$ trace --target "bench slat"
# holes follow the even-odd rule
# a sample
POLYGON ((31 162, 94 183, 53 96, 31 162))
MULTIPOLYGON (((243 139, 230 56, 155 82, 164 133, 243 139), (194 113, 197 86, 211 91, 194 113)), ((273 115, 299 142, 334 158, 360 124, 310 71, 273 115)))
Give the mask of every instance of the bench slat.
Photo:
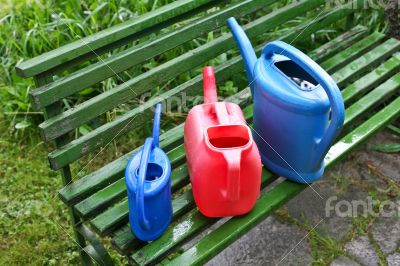
POLYGON ((322 63, 321 62, 321 66, 328 72, 332 71, 332 72, 344 66, 348 62, 349 62, 361 55, 375 47, 383 41, 386 37, 385 35, 379 32, 375 32, 346 49, 340 52, 322 63))
POLYGON ((355 99, 359 95, 370 90, 374 86, 380 83, 395 73, 400 69, 400 53, 395 53, 391 58, 376 68, 372 71, 345 88, 342 92, 342 95, 345 103, 349 103, 355 99))
MULTIPOLYGON (((56 150, 49 154, 49 159, 52 169, 56 170, 63 166, 76 160, 86 154, 108 143, 110 136, 113 136, 120 131, 125 132, 129 130, 134 126, 138 126, 144 121, 151 119, 152 113, 148 111, 159 101, 183 92, 191 96, 194 91, 196 96, 201 89, 201 74, 193 79, 155 98, 150 100, 139 107, 129 111, 120 117, 106 125, 100 127, 61 148, 56 150)), ((339 11, 331 12, 325 15, 321 15, 318 19, 307 24, 299 26, 294 32, 303 32, 310 28, 316 30, 337 21, 337 15, 346 16, 339 11), (335 16, 331 18, 332 13, 335 16), (332 19, 326 19, 325 16, 332 19)), ((216 68, 216 73, 219 82, 229 78, 237 72, 243 69, 240 56, 216 68)), ((279 38, 288 42, 294 38, 292 33, 279 38)), ((344 41, 336 46, 343 47, 348 44, 344 41)), ((256 50, 261 50, 263 46, 259 46, 256 50)))
POLYGON ((116 42, 121 41, 129 36, 149 28, 155 25, 163 23, 163 28, 174 23, 173 18, 177 18, 184 13, 194 10, 204 5, 214 2, 219 2, 214 0, 180 0, 164 6, 158 9, 107 29, 63 46, 21 63, 16 66, 17 73, 23 77, 30 77, 50 70, 69 61, 74 60, 86 54, 92 54, 93 57, 97 56, 92 52, 116 42))
POLYGON ((325 60, 340 51, 347 48, 364 37, 367 36, 368 32, 366 26, 358 25, 341 35, 323 45, 308 53, 308 56, 312 58, 317 62, 321 62, 325 60))
POLYGON ((363 73, 367 70, 381 63, 381 62, 389 57, 400 49, 400 41, 392 38, 386 41, 372 50, 345 66, 339 70, 332 76, 338 84, 340 88, 344 83, 348 82, 352 79, 354 79, 359 75, 363 73))
POLYGON ((400 87, 400 73, 399 73, 392 77, 362 98, 358 101, 353 104, 346 110, 346 114, 345 118, 348 123, 353 123, 355 119, 356 119, 365 112, 372 107, 377 105, 381 103, 394 94, 400 87))
MULTIPOLYGON (((265 193, 261 196, 252 212, 242 217, 234 217, 206 236, 204 237, 191 248, 171 260, 165 259, 162 264, 181 265, 196 265, 204 263, 248 231, 288 200, 296 195, 308 186, 287 181, 284 181, 273 189, 265 193)), ((330 168, 341 158, 357 146, 365 141, 374 133, 386 125, 393 119, 400 114, 400 97, 399 97, 389 105, 369 119, 356 129, 348 134, 331 148, 326 159, 326 167, 330 168)))
MULTIPOLYGON (((44 140, 48 141, 71 131, 83 124, 125 102, 139 96, 145 92, 150 91, 154 84, 160 84, 172 79, 178 75, 202 64, 226 51, 235 47, 235 43, 231 34, 224 34, 208 43, 177 57, 138 76, 112 89, 94 97, 58 115, 47 120, 38 126, 44 140)), ((325 2, 321 0, 309 0, 302 2, 297 2, 280 9, 270 14, 260 18, 244 26, 244 28, 250 38, 255 39, 260 38, 261 34, 276 27, 285 21, 304 13, 305 11, 310 10, 310 6, 315 5, 315 8, 325 2)))
POLYGON ((184 27, 175 30, 161 36, 157 36, 143 44, 128 49, 80 70, 66 77, 45 86, 37 88, 30 93, 35 104, 35 109, 40 109, 73 94, 104 80, 132 67, 186 42, 194 39, 201 35, 205 34, 225 24, 225 20, 233 14, 237 17, 240 17, 277 1, 277 0, 248 0, 227 7, 223 9, 191 23, 184 27))

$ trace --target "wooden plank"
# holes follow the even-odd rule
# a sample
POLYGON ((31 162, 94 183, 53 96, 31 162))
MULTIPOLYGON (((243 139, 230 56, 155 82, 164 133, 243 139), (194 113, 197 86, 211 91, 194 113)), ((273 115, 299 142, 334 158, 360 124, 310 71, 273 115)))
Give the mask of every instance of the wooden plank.
POLYGON ((369 52, 360 57, 349 64, 340 69, 335 73, 332 76, 340 87, 347 82, 351 80, 356 78, 367 70, 379 64, 384 60, 385 60, 400 49, 400 41, 395 39, 391 38, 369 52))
POLYGON ((86 54, 92 54, 96 50, 123 39, 129 36, 149 28, 153 26, 164 22, 164 27, 173 23, 171 19, 209 3, 218 2, 214 0, 179 0, 153 11, 107 29, 58 48, 34 58, 28 60, 21 63, 16 66, 17 74, 23 77, 30 77, 52 69, 59 65, 75 59, 86 54))
MULTIPOLYGON (((192 247, 187 250, 182 254, 178 255, 171 260, 165 259, 162 264, 175 265, 196 265, 203 264, 241 236, 247 232, 285 202, 299 193, 308 186, 286 181, 284 181, 273 189, 262 195, 258 201, 252 212, 244 216, 238 217, 234 217, 212 232, 204 237, 192 247)), ((329 170, 337 161, 366 140, 400 114, 400 97, 399 97, 389 105, 369 119, 356 129, 348 134, 331 148, 326 158, 326 166, 329 170)))
POLYGON ((323 61, 340 51, 349 47, 364 37, 368 34, 367 28, 361 25, 358 25, 341 35, 323 45, 306 54, 318 63, 323 61))
POLYGON ((327 165, 334 164, 344 157, 352 150, 356 147, 364 142, 379 130, 386 126, 395 119, 399 117, 400 113, 400 97, 397 97, 396 99, 376 113, 370 118, 344 137, 330 149, 326 157, 325 158, 325 162, 327 165))
POLYGON ((35 89, 31 93, 35 109, 38 110, 58 100, 62 99, 119 73, 135 65, 139 64, 164 52, 224 25, 226 19, 235 14, 235 17, 240 17, 256 10, 277 1, 275 0, 247 0, 230 6, 193 22, 186 26, 160 36, 156 36, 152 39, 142 44, 135 46, 89 66, 79 70, 68 76, 45 86, 35 89))
POLYGON ((345 119, 349 125, 350 124, 353 123, 358 117, 372 107, 377 105, 381 103, 387 99, 400 89, 400 73, 398 73, 392 77, 372 91, 366 95, 358 101, 353 104, 346 110, 346 114, 345 119))
POLYGON ((348 63, 352 61, 356 58, 375 47, 383 41, 387 37, 383 33, 375 32, 344 50, 338 53, 332 57, 327 60, 320 63, 321 67, 327 71, 332 72, 344 66, 348 63))
POLYGON ((379 84, 397 72, 400 68, 400 53, 395 53, 391 58, 373 70, 345 88, 342 92, 343 99, 346 104, 350 103, 359 95, 364 93, 368 91, 373 87, 379 84))
MULTIPOLYGON (((109 142, 110 136, 114 136, 119 132, 125 132, 136 126, 140 126, 143 122, 151 119, 152 113, 148 111, 158 102, 184 92, 188 95, 196 95, 201 92, 202 84, 202 77, 199 75, 193 79, 159 96, 128 112, 106 125, 100 127, 74 141, 62 148, 56 150, 49 154, 49 159, 52 169, 56 170, 63 165, 74 161, 109 142)), ((219 82, 229 78, 243 69, 240 55, 216 68, 216 75, 219 82)), ((312 23, 320 27, 324 27, 329 24, 337 20, 335 16, 332 20, 328 20, 321 16, 319 21, 318 19, 309 24, 298 27, 294 32, 301 32, 310 27, 312 23)), ((285 41, 292 37, 290 34, 279 38, 285 41)), ((261 45, 256 48, 256 51, 260 51, 264 45, 261 45)), ((345 46, 347 42, 343 42, 337 47, 345 46)), ((330 12, 327 16, 330 16, 330 12)), ((315 31, 317 29, 313 27, 315 31)))
MULTIPOLYGON (((169 80, 184 72, 194 68, 224 52, 235 47, 235 43, 231 34, 225 34, 208 43, 186 53, 150 70, 149 71, 99 95, 92 98, 59 115, 48 120, 39 125, 39 128, 44 140, 48 141, 73 130, 83 124, 119 105, 128 101, 149 90, 157 84, 160 84, 169 80)), ((248 36, 254 39, 260 38, 260 35, 266 31, 274 28, 281 23, 307 11, 314 7, 321 5, 324 1, 320 0, 307 0, 309 1, 296 2, 258 19, 244 26, 248 36)))

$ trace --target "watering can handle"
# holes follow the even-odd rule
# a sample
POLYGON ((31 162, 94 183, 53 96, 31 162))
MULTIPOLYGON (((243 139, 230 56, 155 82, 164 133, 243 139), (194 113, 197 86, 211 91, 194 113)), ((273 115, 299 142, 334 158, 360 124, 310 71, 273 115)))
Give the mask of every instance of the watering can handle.
POLYGON ((241 150, 237 150, 233 149, 235 150, 228 150, 224 151, 224 157, 227 163, 227 181, 226 198, 231 201, 235 201, 239 199, 240 193, 240 174, 241 150))
MULTIPOLYGON (((268 61, 273 58, 274 53, 278 53, 287 57, 293 61, 305 70, 309 74, 320 84, 327 94, 331 105, 332 115, 330 124, 328 128, 321 139, 319 140, 317 148, 317 153, 322 159, 339 133, 344 121, 345 113, 343 99, 337 85, 330 75, 309 57, 294 47, 282 41, 275 41, 267 44, 262 51, 262 58, 264 58, 268 61)), ((274 62, 271 62, 272 65, 274 62)))
POLYGON ((145 215, 144 202, 144 184, 146 176, 149 157, 150 157, 150 154, 154 147, 154 142, 153 138, 146 138, 142 151, 139 169, 138 174, 138 178, 136 198, 136 209, 138 214, 138 218, 139 224, 142 228, 146 230, 150 230, 150 225, 145 215))

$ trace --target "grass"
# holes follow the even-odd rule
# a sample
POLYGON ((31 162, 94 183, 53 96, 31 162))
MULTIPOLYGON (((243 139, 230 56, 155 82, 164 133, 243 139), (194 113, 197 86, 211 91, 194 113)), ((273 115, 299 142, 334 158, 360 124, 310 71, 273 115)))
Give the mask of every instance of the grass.
MULTIPOLYGON (((68 211, 55 194, 58 188, 62 186, 60 177, 57 173, 50 170, 46 161, 46 157, 49 147, 45 146, 42 142, 25 144, 17 143, 13 136, 6 136, 2 134, 0 144, 0 176, 5 178, 0 178, 0 200, 1 204, 0 219, 0 265, 67 265, 78 263, 78 253, 73 241, 69 236, 61 231, 59 226, 69 229, 68 211)), ((68 229, 69 234, 73 233, 68 229)))

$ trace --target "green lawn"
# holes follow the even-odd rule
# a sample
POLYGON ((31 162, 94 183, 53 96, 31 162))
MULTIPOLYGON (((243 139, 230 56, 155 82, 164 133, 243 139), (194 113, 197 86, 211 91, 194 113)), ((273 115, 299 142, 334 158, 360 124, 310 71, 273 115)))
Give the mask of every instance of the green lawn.
POLYGON ((68 219, 68 211, 56 195, 57 190, 62 186, 61 179, 57 173, 50 170, 46 158, 49 147, 39 141, 38 136, 34 136, 36 143, 25 144, 15 141, 15 137, 9 137, 5 129, 0 141, 0 199, 1 205, 0 218, 0 265, 65 265, 78 263, 78 254, 73 240, 69 237, 72 233, 68 219), (67 229, 63 231, 60 226, 67 229))

